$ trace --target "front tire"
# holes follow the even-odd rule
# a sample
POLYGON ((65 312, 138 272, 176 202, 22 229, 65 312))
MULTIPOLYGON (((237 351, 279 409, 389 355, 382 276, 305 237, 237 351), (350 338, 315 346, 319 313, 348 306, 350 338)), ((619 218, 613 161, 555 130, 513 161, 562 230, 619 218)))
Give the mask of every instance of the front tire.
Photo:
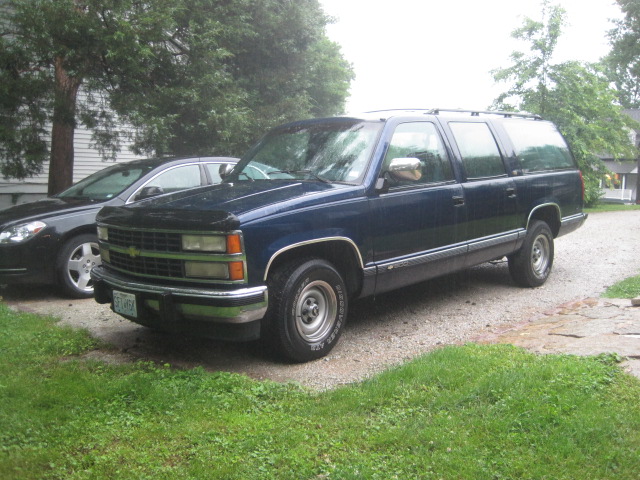
POLYGON ((72 238, 65 243, 60 252, 57 264, 57 274, 63 293, 73 298, 88 298, 93 296, 93 281, 90 276, 90 272, 92 268, 101 264, 101 260, 97 236, 90 234, 83 234, 72 238))
POLYGON ((551 273, 554 257, 554 244, 553 235, 548 225, 544 221, 534 220, 531 224, 522 247, 518 252, 508 258, 509 264, 509 269, 512 277, 517 284, 524 287, 538 287, 544 284, 551 273))
POLYGON ((271 343, 278 353, 295 362, 305 362, 323 357, 328 354, 338 341, 346 321, 348 304, 346 287, 341 275, 330 263, 320 259, 305 259, 286 264, 275 271, 269 280, 270 304, 266 325, 265 340, 271 343))

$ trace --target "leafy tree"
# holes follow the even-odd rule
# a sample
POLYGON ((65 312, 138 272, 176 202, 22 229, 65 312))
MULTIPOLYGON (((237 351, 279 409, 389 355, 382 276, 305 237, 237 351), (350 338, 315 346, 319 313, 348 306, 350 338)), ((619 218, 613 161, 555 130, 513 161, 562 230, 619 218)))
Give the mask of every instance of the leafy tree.
POLYGON ((116 115, 132 124, 134 152, 150 154, 239 154, 269 125, 303 117, 341 113, 353 74, 336 45, 328 40, 324 30, 329 21, 316 0, 84 0, 8 0, 0 13, 0 157, 2 174, 20 179, 38 172, 50 151, 49 194, 56 193, 71 184, 73 163, 73 131, 79 123, 93 130, 93 140, 106 159, 113 158, 120 147, 120 135, 116 128, 116 115), (52 125, 50 149, 45 139, 47 125, 52 125), (78 92, 84 92, 87 98, 78 102, 78 92))
MULTIPOLYGON (((640 108, 640 2, 636 0, 616 0, 625 15, 624 19, 617 21, 614 29, 609 32, 610 43, 612 48, 609 54, 605 57, 604 62, 608 69, 608 73, 617 87, 619 100, 624 107, 634 109, 640 108)), ((640 174, 637 178, 636 191, 640 191, 640 174)), ((636 203, 640 205, 640 195, 636 194, 636 203)), ((637 164, 640 170, 640 157, 637 164)))
POLYGON ((609 70, 609 74, 617 88, 621 104, 627 108, 640 108, 640 2, 636 0, 616 0, 625 15, 623 19, 615 22, 615 28, 609 32, 609 38, 612 49, 608 55, 603 59, 609 70))
POLYGON ((522 26, 513 32, 512 37, 529 43, 529 53, 514 51, 511 56, 513 66, 493 71, 495 81, 510 83, 510 87, 494 101, 493 108, 522 111, 538 114, 554 122, 567 139, 585 178, 586 190, 585 201, 587 205, 594 205, 602 195, 599 186, 600 176, 606 169, 597 155, 606 153, 616 158, 635 158, 636 152, 629 138, 628 130, 636 125, 623 111, 617 100, 617 92, 611 88, 609 80, 601 66, 576 62, 553 63, 553 54, 565 22, 565 11, 545 0, 542 3, 542 21, 526 18, 522 26))

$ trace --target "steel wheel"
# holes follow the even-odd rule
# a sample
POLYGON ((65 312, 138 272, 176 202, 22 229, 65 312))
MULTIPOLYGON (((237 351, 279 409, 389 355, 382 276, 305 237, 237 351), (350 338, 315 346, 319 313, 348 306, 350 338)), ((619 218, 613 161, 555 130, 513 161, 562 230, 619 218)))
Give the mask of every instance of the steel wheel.
POLYGON ((337 299, 335 293, 329 284, 323 281, 318 280, 306 286, 300 295, 296 307, 296 327, 299 334, 306 342, 313 343, 322 340, 333 327, 336 321, 337 303, 337 299))
POLYGON ((530 225, 524 242, 519 251, 508 257, 509 263, 509 270, 514 280, 518 285, 526 287, 538 287, 544 284, 550 274, 552 268, 554 256, 554 250, 553 235, 549 227, 545 222, 538 220, 533 220, 530 225))
POLYGON ((298 362, 308 361, 320 358, 328 354, 338 341, 347 318, 348 302, 346 287, 341 275, 328 261, 316 258, 305 258, 292 261, 277 268, 268 280, 269 294, 269 308, 262 327, 261 336, 268 346, 286 358, 298 362))
POLYGON ((531 267, 534 274, 539 278, 545 277, 549 266, 550 256, 550 244, 547 236, 542 234, 537 236, 534 241, 531 253, 531 267))

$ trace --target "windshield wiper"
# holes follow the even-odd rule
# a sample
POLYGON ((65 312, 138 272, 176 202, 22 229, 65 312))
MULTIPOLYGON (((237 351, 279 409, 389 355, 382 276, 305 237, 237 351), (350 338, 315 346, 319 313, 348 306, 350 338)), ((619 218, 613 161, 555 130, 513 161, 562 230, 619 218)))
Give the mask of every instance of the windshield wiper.
POLYGON ((267 172, 268 175, 270 176, 274 174, 280 174, 282 173, 291 175, 302 174, 310 175, 312 177, 324 183, 329 183, 327 184, 333 183, 327 179, 322 177, 313 171, 311 170, 306 170, 279 170, 267 172))

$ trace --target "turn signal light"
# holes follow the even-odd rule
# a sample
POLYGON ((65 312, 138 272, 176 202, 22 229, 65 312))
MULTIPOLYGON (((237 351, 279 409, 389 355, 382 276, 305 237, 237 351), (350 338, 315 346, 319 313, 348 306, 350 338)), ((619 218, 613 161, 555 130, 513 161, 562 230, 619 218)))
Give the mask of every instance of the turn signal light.
POLYGON ((244 266, 243 262, 237 261, 235 262, 231 262, 227 265, 229 265, 229 279, 233 281, 244 280, 244 266))
POLYGON ((242 246, 240 236, 239 234, 227 235, 227 254, 235 254, 242 253, 242 246))

